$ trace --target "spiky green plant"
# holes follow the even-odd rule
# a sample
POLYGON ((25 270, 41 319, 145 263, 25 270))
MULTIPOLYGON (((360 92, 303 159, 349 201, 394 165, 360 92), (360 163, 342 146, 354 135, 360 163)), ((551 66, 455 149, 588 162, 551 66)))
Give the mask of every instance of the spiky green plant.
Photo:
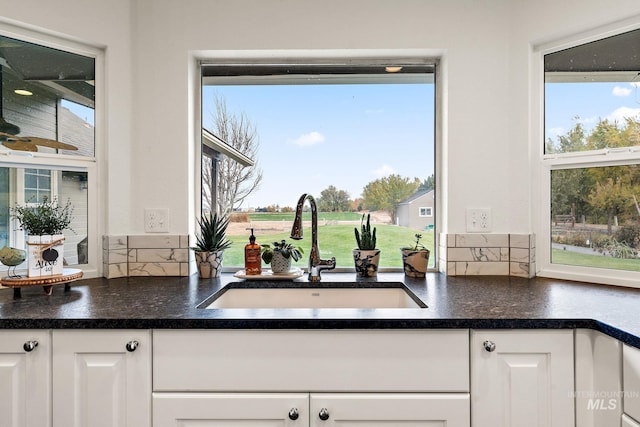
POLYGON ((63 230, 68 229, 73 231, 70 227, 73 217, 73 208, 69 199, 64 206, 59 205, 56 199, 49 200, 45 195, 42 201, 33 206, 16 206, 11 209, 11 214, 20 224, 20 228, 24 230, 30 235, 50 235, 61 234, 63 230))
POLYGON ((357 245, 359 250, 371 250, 376 249, 376 228, 371 229, 370 222, 370 214, 366 214, 366 224, 364 221, 365 217, 364 213, 361 220, 361 230, 359 231, 357 227, 354 228, 357 245))
POLYGON ((196 237, 196 246, 191 249, 201 252, 210 252, 221 251, 230 247, 232 242, 226 238, 226 230, 229 224, 230 218, 214 214, 212 218, 206 215, 202 216, 198 221, 200 232, 196 237))

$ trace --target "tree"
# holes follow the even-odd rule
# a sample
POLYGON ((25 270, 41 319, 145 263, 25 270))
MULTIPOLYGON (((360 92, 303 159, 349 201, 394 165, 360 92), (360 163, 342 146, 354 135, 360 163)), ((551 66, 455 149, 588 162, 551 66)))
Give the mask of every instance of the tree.
POLYGON ((388 212, 395 218, 397 207, 397 203, 415 193, 418 189, 420 185, 420 181, 417 177, 412 179, 407 177, 404 178, 397 174, 393 174, 383 178, 378 179, 367 184, 363 190, 363 208, 371 210, 384 210, 388 212))
POLYGON ((434 174, 432 174, 419 185, 418 191, 427 191, 435 189, 435 179, 434 174))
POLYGON ((321 192, 318 201, 318 210, 325 212, 342 212, 350 210, 351 205, 349 193, 343 190, 338 190, 335 186, 331 185, 321 192))
MULTIPOLYGON (((247 167, 226 156, 222 156, 217 165, 216 211, 221 214, 229 212, 240 205, 248 196, 258 188, 262 178, 262 170, 258 167, 257 162, 259 144, 256 129, 244 113, 235 114, 228 112, 225 99, 216 96, 215 102, 216 106, 216 112, 213 117, 214 118, 213 133, 225 142, 254 161, 254 166, 247 167)), ((211 182, 211 177, 206 177, 203 170, 203 180, 209 179, 211 182)))

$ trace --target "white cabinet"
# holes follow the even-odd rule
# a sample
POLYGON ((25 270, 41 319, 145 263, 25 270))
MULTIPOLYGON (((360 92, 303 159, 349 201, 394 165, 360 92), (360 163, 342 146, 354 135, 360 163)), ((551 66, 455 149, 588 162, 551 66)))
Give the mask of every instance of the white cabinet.
POLYGON ((472 420, 474 427, 546 426, 551 427, 574 426, 574 397, 573 330, 487 330, 485 331, 472 331, 471 348, 471 396, 472 420))
POLYGON ((226 425, 260 427, 274 427, 278 426, 297 427, 335 427, 349 425, 375 425, 379 427, 396 427, 400 425, 407 427, 430 425, 445 425, 449 427, 470 427, 469 394, 456 393, 448 394, 430 393, 426 394, 404 393, 327 394, 319 393, 304 394, 298 393, 257 394, 237 393, 154 393, 153 418, 155 427, 195 426, 202 427, 214 427, 226 425))
POLYGON ((632 418, 637 422, 640 422, 640 350, 625 344, 623 348, 623 410, 626 415, 632 418))
POLYGON ((51 333, 47 330, 8 330, 0 332, 0 426, 7 427, 46 427, 51 426, 51 333))
POLYGON ((381 427, 444 425, 451 427, 470 427, 469 378, 469 336, 467 330, 400 330, 154 330, 153 381, 153 427, 186 427, 251 426, 326 427, 352 425, 375 425, 381 427))
POLYGON ((151 339, 149 330, 53 330, 53 427, 143 427, 151 425, 151 339))
POLYGON ((585 329, 577 329, 575 333, 575 386, 576 426, 587 427, 616 426, 619 422, 622 412, 622 397, 620 392, 622 388, 622 345, 620 341, 595 330, 585 329))

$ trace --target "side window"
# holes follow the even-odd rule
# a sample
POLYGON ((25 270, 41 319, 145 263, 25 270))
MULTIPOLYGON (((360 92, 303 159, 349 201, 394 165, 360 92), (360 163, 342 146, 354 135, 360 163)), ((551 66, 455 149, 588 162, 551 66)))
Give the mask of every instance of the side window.
POLYGON ((550 210, 548 219, 550 263, 557 269, 570 268, 574 271, 597 268, 599 273, 613 277, 621 271, 639 272, 640 268, 640 60, 636 50, 640 43, 640 30, 635 30, 544 55, 545 82, 544 87, 545 140, 543 164, 549 171, 549 200, 550 210))
POLYGON ((17 205, 27 206, 41 202, 46 198, 62 204, 70 203, 73 208, 73 221, 69 230, 65 230, 65 262, 69 265, 97 266, 97 259, 89 259, 88 241, 93 242, 97 254, 97 235, 89 235, 95 228, 89 194, 95 190, 96 163, 95 112, 95 65, 98 52, 72 42, 42 35, 43 43, 58 46, 70 46, 67 51, 6 36, 0 24, 0 155, 2 164, 0 168, 0 245, 25 249, 25 233, 11 214, 11 208, 17 205))

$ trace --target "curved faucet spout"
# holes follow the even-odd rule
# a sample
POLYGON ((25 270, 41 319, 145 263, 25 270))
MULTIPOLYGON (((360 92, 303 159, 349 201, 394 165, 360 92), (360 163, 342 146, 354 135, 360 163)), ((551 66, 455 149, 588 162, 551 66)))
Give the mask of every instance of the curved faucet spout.
POLYGON ((330 270, 335 268, 336 264, 335 256, 328 260, 321 259, 318 244, 318 239, 317 208, 315 200, 312 195, 304 193, 299 199, 296 208, 296 212, 290 236, 292 239, 299 240, 303 238, 302 215, 303 207, 305 200, 309 200, 312 217, 312 242, 308 269, 309 273, 308 277, 310 281, 321 281, 320 271, 325 270, 330 270))

